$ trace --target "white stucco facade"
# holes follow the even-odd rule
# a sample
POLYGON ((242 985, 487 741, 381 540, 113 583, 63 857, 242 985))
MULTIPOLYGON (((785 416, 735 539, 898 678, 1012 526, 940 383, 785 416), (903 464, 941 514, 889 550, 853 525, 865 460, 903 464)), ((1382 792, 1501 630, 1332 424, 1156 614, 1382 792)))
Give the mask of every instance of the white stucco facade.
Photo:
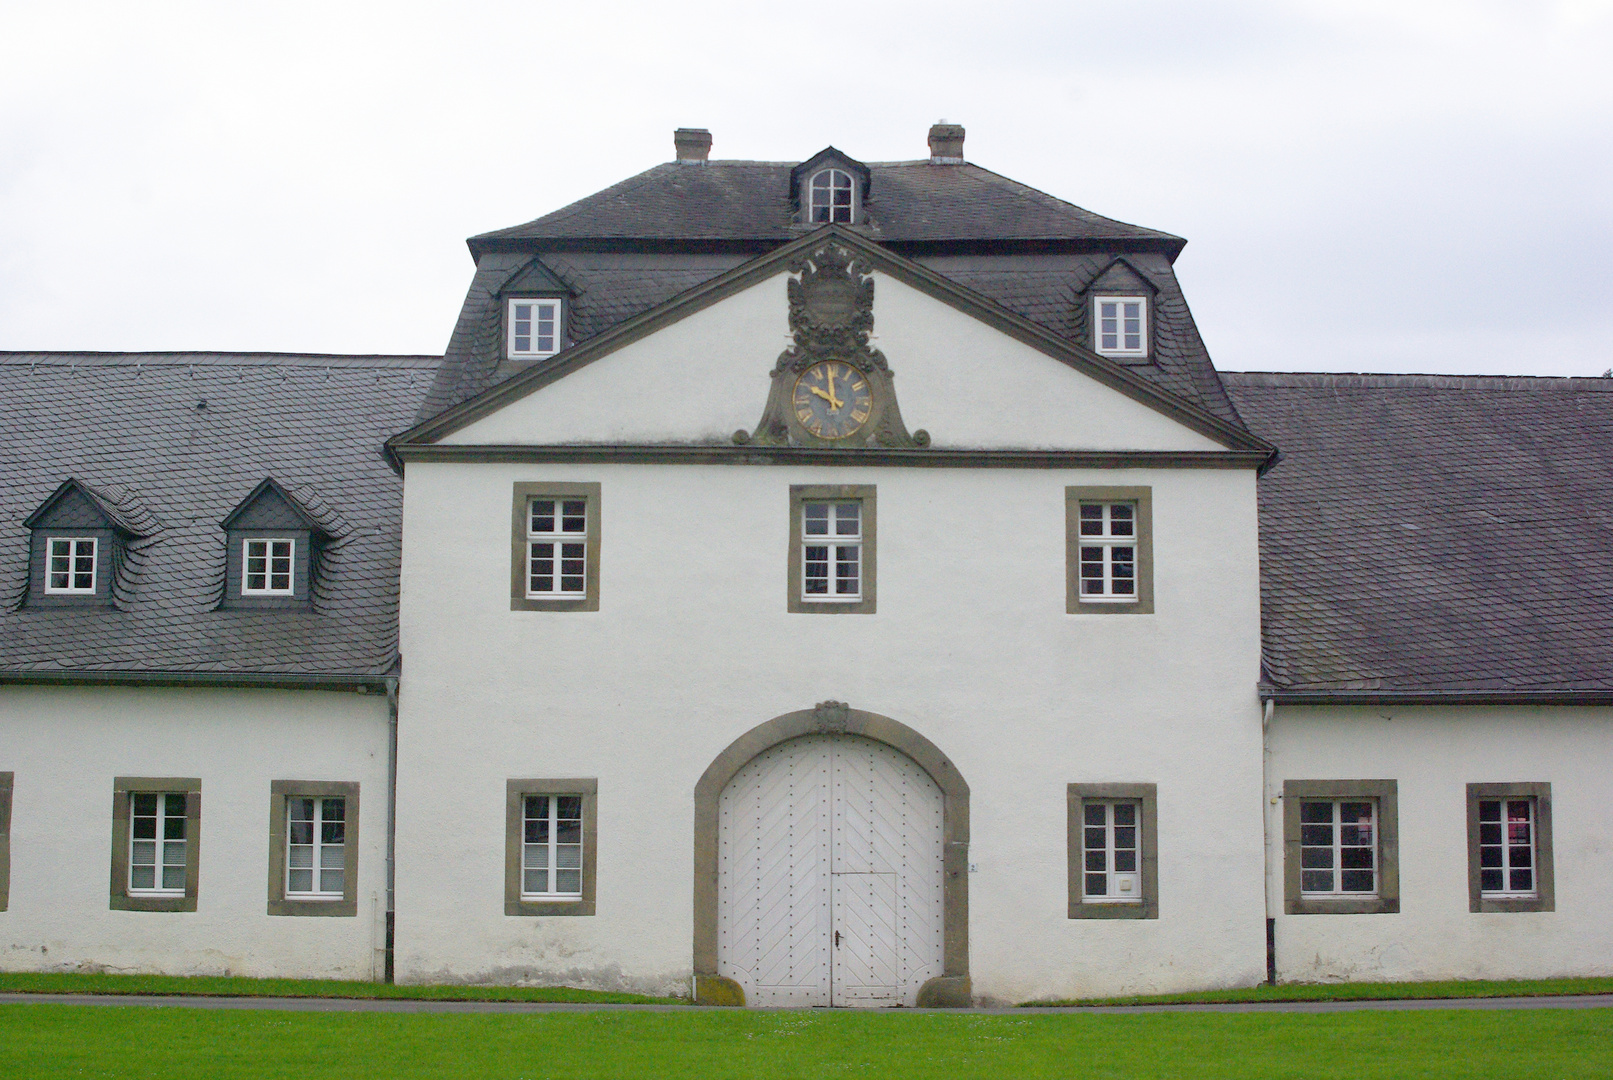
POLYGON ((134 687, 46 687, 0 686, 0 769, 14 773, 8 910, 0 913, 0 969, 23 971, 74 971, 373 979, 383 974, 389 709, 384 695, 319 691, 134 687), (268 915, 271 782, 281 780, 359 783, 357 915, 351 918, 268 915), (194 912, 115 911, 109 905, 115 776, 199 778, 201 782, 199 879, 194 912))
POLYGON ((1278 707, 1272 720, 1267 781, 1270 903, 1277 920, 1275 948, 1279 980, 1300 982, 1531 978, 1606 975, 1613 971, 1613 924, 1607 919, 1606 884, 1613 876, 1613 856, 1606 839, 1613 827, 1613 783, 1605 766, 1613 739, 1613 708, 1553 706, 1384 706, 1366 707, 1278 707), (1392 779, 1397 783, 1400 911, 1380 914, 1283 914, 1282 782, 1297 779, 1392 779), (1469 906, 1466 784, 1543 782, 1551 784, 1555 911, 1472 913, 1469 906))

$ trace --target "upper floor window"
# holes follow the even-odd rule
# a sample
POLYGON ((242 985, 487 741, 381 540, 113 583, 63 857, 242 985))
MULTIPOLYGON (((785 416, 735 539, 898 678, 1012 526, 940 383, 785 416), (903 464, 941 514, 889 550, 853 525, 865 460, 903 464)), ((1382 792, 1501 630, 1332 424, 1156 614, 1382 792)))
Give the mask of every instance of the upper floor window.
POLYGON ((562 335, 562 301, 558 299, 543 299, 522 298, 508 300, 508 341, 507 352, 510 357, 547 357, 560 351, 562 335))
POLYGON ((872 485, 840 486, 792 485, 787 610, 798 613, 875 613, 875 542, 876 536, 875 489, 872 485))
POLYGON ((511 610, 599 611, 601 516, 601 485, 597 483, 562 482, 522 482, 514 485, 514 513, 511 610))
POLYGON ((243 560, 241 590, 242 596, 294 596, 295 539, 279 539, 246 539, 242 545, 243 560))
POLYGON ((809 220, 813 223, 852 222, 854 213, 852 176, 842 170, 830 168, 819 171, 813 176, 809 185, 809 220))
POLYGON ((97 540, 93 538, 69 537, 54 537, 49 539, 48 567, 45 588, 46 593, 93 595, 96 591, 97 540))
POLYGON ((1148 300, 1141 296, 1109 296, 1101 295, 1094 298, 1093 327, 1093 348, 1101 355, 1116 357, 1148 357, 1148 300))

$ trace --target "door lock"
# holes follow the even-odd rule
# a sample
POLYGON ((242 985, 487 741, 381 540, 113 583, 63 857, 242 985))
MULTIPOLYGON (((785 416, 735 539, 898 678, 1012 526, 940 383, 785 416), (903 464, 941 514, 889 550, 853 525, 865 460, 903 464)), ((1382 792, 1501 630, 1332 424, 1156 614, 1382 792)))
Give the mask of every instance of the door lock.
POLYGON ((834 933, 834 944, 837 949, 840 945, 840 941, 841 933, 837 929, 834 933))

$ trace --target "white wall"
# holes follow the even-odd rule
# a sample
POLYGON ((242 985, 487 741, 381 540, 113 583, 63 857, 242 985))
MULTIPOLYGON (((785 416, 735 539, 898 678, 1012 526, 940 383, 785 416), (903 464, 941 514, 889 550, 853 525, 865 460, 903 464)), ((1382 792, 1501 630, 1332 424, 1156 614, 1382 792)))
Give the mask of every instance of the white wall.
POLYGON ((384 695, 304 691, 87 687, 0 686, 0 770, 15 771, 9 910, 0 913, 0 970, 86 970, 121 972, 370 979, 375 973, 385 932, 373 917, 372 896, 384 918, 388 711, 384 695), (270 782, 279 779, 355 781, 361 784, 357 918, 267 916, 270 782), (109 910, 109 888, 114 776, 180 776, 201 778, 200 873, 196 912, 168 913, 109 910))
POLYGON ((1280 979, 1298 981, 1524 978, 1613 974, 1613 919, 1609 919, 1608 883, 1613 880, 1613 780, 1607 768, 1613 746, 1613 709, 1554 707, 1383 707, 1278 707, 1272 724, 1268 800, 1273 823, 1270 890, 1277 921, 1276 949, 1280 979), (1285 779, 1393 779, 1397 781, 1401 903, 1398 915, 1282 915, 1281 805, 1275 805, 1285 779), (1467 879, 1466 784, 1540 781, 1552 783, 1555 911, 1547 913, 1470 913, 1467 879))
MULTIPOLYGON (((1066 365, 889 276, 876 273, 874 344, 889 361, 903 418, 910 430, 927 429, 937 448, 991 448, 1117 450, 1216 450, 1224 447, 1066 365)), ((786 274, 780 273, 602 358, 441 440, 449 444, 729 443, 735 429, 753 430, 761 417, 776 357, 792 342, 787 319, 786 274)))
POLYGON ((409 464, 404 521, 397 968, 399 980, 537 981, 664 991, 684 986, 691 969, 692 791, 703 770, 735 737, 774 717, 830 698, 894 718, 920 731, 949 755, 972 788, 971 959, 977 994, 999 999, 1250 984, 1264 976, 1255 481, 1250 471, 1074 471, 692 466, 409 464), (511 917, 503 914, 504 788, 509 777, 597 777, 599 784, 598 915, 591 917, 511 917), (1159 790, 1161 918, 1154 922, 1067 920, 1065 784, 1080 781, 1155 781, 1159 790), (878 485, 877 615, 791 615, 785 610, 788 492, 792 482, 878 485), (589 614, 509 610, 511 485, 544 480, 600 482, 603 526, 600 610, 589 614), (1065 614, 1065 485, 1150 485, 1153 490, 1156 615, 1065 614))

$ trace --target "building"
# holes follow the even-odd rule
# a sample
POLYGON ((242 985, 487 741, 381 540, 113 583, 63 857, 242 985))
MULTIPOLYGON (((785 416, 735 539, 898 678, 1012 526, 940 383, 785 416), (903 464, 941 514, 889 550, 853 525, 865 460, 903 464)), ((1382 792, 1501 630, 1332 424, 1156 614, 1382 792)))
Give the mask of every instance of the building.
POLYGON ((831 147, 800 163, 709 161, 706 132, 679 130, 676 159, 536 221, 470 239, 477 271, 444 357, 11 354, 0 361, 5 450, 0 682, 0 926, 5 966, 540 983, 691 993, 701 1001, 813 1005, 944 1004, 1310 980, 1602 974, 1609 970, 1604 756, 1611 728, 1613 380, 1217 374, 1171 269, 1183 239, 1103 218, 965 162, 961 127, 936 125, 927 160, 865 164, 831 147))

